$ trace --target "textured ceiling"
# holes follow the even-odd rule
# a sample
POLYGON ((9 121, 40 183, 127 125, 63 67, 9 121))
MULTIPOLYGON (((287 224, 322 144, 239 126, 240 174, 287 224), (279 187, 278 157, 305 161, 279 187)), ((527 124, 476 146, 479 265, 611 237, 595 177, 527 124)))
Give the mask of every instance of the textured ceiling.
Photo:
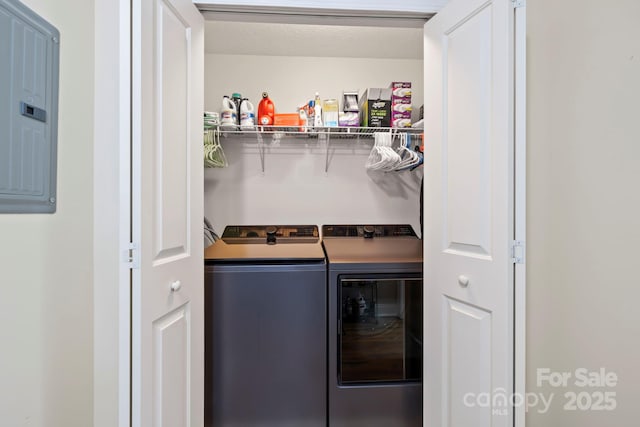
POLYGON ((423 28, 397 28, 329 25, 284 24, 251 22, 212 21, 206 20, 205 25, 205 51, 209 53, 282 56, 346 57, 422 59, 423 54, 423 28))

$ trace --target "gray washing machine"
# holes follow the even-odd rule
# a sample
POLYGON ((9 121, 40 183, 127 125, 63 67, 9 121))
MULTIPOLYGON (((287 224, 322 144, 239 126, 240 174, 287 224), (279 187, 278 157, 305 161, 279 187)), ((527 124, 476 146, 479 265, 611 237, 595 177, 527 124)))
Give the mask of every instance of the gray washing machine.
POLYGON ((205 427, 262 426, 285 427, 326 426, 327 407, 326 370, 326 264, 317 226, 230 226, 225 228, 222 238, 205 250, 205 427))
POLYGON ((422 427, 423 279, 422 243, 409 225, 324 225, 323 230, 323 242, 328 262, 328 408, 329 427, 422 427))

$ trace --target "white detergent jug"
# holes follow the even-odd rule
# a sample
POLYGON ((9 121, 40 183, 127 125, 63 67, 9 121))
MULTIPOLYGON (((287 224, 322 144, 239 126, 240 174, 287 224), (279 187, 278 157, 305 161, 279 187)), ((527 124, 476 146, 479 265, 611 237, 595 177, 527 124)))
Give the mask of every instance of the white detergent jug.
POLYGON ((240 125, 241 129, 253 129, 255 125, 255 114, 254 105, 250 102, 248 98, 243 98, 240 105, 240 125))
POLYGON ((233 101, 229 97, 225 95, 222 102, 222 107, 220 115, 220 119, 221 127, 229 129, 230 127, 235 129, 238 122, 237 119, 237 109, 233 101))

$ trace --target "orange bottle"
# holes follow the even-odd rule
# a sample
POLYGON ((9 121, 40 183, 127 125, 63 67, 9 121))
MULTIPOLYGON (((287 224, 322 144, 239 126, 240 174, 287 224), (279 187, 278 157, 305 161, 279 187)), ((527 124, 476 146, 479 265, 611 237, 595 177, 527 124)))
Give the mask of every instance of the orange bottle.
POLYGON ((268 96, 268 92, 262 92, 262 99, 259 103, 258 108, 258 125, 273 125, 274 123, 275 107, 272 101, 268 96))

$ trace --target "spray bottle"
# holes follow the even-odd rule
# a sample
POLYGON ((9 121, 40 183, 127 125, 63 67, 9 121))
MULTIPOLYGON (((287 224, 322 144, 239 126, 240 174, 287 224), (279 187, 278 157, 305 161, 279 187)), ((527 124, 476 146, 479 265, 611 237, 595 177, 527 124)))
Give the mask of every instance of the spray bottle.
POLYGON ((314 106, 314 121, 313 126, 316 127, 321 127, 323 126, 322 119, 322 103, 318 92, 315 93, 314 106))

